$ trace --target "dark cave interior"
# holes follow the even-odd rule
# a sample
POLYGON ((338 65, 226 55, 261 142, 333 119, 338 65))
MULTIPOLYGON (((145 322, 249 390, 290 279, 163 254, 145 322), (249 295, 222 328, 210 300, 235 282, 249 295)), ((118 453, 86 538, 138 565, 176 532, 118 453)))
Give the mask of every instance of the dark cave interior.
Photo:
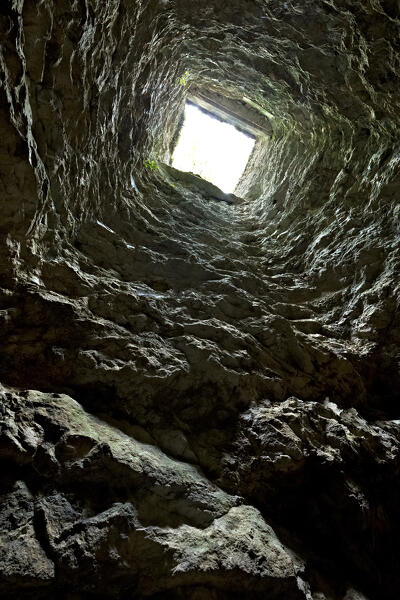
POLYGON ((396 0, 233 0, 228 3, 200 0, 7 0, 0 5, 0 354, 0 458, 3 476, 0 486, 0 597, 15 600, 84 600, 160 598, 175 600, 398 600, 400 563, 395 544, 400 526, 399 299, 400 246, 399 159, 400 3, 396 0), (234 194, 227 194, 196 176, 170 167, 186 101, 193 101, 258 137, 254 150, 234 194))

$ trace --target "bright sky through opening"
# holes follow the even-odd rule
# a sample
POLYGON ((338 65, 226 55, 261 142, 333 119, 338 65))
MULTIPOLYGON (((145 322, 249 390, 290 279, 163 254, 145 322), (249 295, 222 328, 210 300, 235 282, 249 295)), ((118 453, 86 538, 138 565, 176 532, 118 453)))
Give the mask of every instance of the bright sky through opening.
POLYGON ((196 107, 186 103, 184 124, 181 131, 180 137, 173 156, 172 166, 182 171, 193 172, 217 186, 225 193, 233 192, 245 168, 254 145, 255 139, 240 132, 234 127, 209 116, 196 107))

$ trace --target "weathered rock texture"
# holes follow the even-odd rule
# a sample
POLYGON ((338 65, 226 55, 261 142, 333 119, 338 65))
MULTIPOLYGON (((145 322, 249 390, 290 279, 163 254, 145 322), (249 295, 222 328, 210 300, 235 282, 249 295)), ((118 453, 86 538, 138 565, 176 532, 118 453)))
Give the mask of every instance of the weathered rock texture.
POLYGON ((2 395, 0 422, 0 597, 8 598, 84 600, 96 598, 390 600, 400 597, 400 564, 397 543, 400 526, 399 299, 400 208, 398 203, 400 150, 399 142, 400 10, 398 0, 195 0, 5 0, 1 3, 0 174, 0 375, 2 395), (231 204, 208 187, 160 165, 170 158, 186 95, 191 85, 242 101, 244 96, 268 118, 273 136, 260 139, 236 193, 244 202, 231 204), (156 172, 144 168, 146 158, 161 163, 156 172), (187 87, 176 83, 187 68, 190 74, 187 87))

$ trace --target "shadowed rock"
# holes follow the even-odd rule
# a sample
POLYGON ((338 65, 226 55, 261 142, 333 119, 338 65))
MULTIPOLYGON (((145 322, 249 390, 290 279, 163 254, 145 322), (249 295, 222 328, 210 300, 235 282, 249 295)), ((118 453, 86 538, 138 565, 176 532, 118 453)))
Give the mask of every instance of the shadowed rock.
POLYGON ((399 530, 399 249, 399 7, 397 1, 241 1, 136 0, 45 2, 5 0, 0 7, 0 459, 3 477, 0 488, 0 597, 16 600, 135 598, 207 600, 254 598, 325 600, 398 600, 399 556, 394 544, 399 530), (187 98, 200 98, 238 124, 246 121, 258 137, 248 165, 233 194, 227 194, 192 173, 182 173, 169 166, 187 98))

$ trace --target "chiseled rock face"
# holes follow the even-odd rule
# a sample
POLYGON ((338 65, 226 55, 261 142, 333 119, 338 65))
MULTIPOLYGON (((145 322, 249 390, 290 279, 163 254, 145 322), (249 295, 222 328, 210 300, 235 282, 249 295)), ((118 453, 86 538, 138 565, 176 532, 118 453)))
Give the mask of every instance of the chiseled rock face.
POLYGON ((270 597, 305 598, 298 585, 299 562, 282 544, 256 508, 244 504, 244 498, 228 494, 205 478, 196 466, 171 458, 153 444, 141 442, 104 421, 87 413, 76 401, 65 395, 28 392, 18 395, 7 392, 3 397, 1 427, 1 458, 7 459, 6 480, 12 480, 20 465, 24 465, 23 475, 26 482, 7 483, 1 506, 2 542, 2 563, 0 575, 0 592, 12 594, 15 589, 47 586, 51 595, 59 585, 66 587, 74 580, 84 592, 119 596, 123 590, 146 596, 188 586, 212 586, 223 594, 238 593, 250 598, 252 594, 266 594, 270 597))
POLYGON ((34 588, 40 587, 54 581, 55 573, 54 563, 47 555, 38 538, 35 520, 34 498, 23 481, 16 481, 7 491, 3 490, 1 505, 1 554, 0 589, 3 594, 11 594, 15 589, 34 588))
POLYGON ((398 600, 400 558, 395 545, 400 526, 399 301, 400 243, 398 113, 400 4, 395 0, 259 1, 119 0, 57 1, 5 0, 0 7, 0 364, 1 397, 0 428, 0 597, 31 600, 127 598, 214 599, 398 600), (259 140, 235 194, 228 196, 194 176, 166 167, 178 132, 186 94, 192 85, 249 105, 266 118, 265 130, 274 134, 259 140), (160 165, 155 171, 145 167, 149 159, 160 165), (187 86, 178 82, 188 69, 187 86))

